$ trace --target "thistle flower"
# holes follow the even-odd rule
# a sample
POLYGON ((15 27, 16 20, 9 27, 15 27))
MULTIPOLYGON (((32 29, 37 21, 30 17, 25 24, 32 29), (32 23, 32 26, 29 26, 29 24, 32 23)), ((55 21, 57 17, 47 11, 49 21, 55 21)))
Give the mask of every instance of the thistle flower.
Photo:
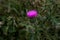
POLYGON ((35 10, 31 10, 27 12, 27 17, 29 18, 33 18, 37 17, 37 11, 35 10))

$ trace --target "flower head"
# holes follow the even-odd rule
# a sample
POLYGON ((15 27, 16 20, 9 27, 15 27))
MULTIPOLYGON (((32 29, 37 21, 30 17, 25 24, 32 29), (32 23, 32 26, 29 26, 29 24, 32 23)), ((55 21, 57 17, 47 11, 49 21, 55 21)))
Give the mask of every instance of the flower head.
POLYGON ((37 11, 35 10, 31 10, 27 12, 27 17, 32 18, 33 18, 37 16, 37 11))

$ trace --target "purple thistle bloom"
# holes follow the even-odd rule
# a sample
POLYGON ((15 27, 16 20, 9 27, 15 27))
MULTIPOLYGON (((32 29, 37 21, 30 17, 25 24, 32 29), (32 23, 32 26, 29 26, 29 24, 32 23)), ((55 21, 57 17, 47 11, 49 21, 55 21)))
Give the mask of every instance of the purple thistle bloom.
POLYGON ((31 10, 27 12, 27 17, 32 18, 33 18, 37 16, 37 11, 35 10, 31 10))

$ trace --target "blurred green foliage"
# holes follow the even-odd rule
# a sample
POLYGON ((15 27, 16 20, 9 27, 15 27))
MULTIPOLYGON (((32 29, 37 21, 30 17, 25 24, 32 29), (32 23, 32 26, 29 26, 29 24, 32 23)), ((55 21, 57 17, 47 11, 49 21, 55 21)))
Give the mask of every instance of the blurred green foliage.
POLYGON ((60 23, 59 25, 60 21, 60 4, 57 4, 55 0, 1 0, 0 3, 0 40, 60 40, 60 23), (26 12, 29 10, 33 10, 33 9, 38 11, 38 17, 31 19, 30 19, 26 16, 26 12))

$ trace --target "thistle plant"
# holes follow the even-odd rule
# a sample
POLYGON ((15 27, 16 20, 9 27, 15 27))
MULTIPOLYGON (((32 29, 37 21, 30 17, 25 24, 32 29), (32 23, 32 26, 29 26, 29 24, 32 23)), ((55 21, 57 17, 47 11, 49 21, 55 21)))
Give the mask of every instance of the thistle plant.
POLYGON ((60 40, 60 4, 57 2, 55 1, 57 0, 0 0, 0 40, 60 40))

